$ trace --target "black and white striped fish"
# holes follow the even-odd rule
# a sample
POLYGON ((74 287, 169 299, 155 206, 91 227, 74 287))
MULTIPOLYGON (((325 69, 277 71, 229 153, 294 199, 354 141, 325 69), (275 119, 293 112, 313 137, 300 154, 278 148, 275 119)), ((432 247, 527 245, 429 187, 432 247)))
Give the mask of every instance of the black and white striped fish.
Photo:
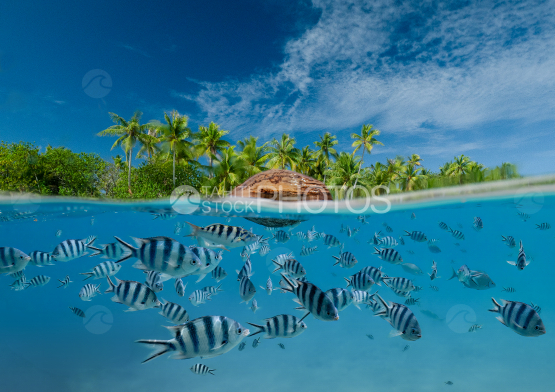
POLYGON ((272 291, 278 289, 273 289, 273 284, 271 278, 272 277, 269 277, 266 283, 266 287, 265 288, 261 286, 259 286, 269 294, 267 295, 271 295, 272 291))
POLYGON ((96 285, 92 284, 85 284, 87 285, 83 286, 79 293, 79 297, 84 301, 89 301, 98 294, 102 294, 99 290, 100 284, 96 285))
POLYGON ((58 279, 60 285, 56 287, 59 288, 63 287, 64 289, 68 287, 69 283, 73 283, 72 282, 70 279, 69 275, 68 275, 62 280, 58 279))
POLYGON ((530 216, 528 214, 521 212, 519 212, 518 215, 525 223, 529 218, 530 220, 530 216))
POLYGON ((458 230, 450 229, 447 231, 452 234, 453 237, 459 240, 464 240, 465 238, 464 234, 458 230))
POLYGON ((381 270, 382 267, 378 268, 371 266, 366 266, 360 270, 360 272, 369 275, 375 283, 379 286, 381 286, 380 282, 382 281, 383 277, 387 277, 386 276, 381 270))
POLYGON ((119 260, 127 256, 130 257, 132 253, 127 249, 121 246, 120 242, 114 242, 116 243, 102 244, 98 247, 94 247, 89 244, 88 248, 94 250, 95 252, 88 256, 91 257, 101 255, 101 258, 105 258, 119 260))
POLYGON ((212 296, 216 295, 221 291, 223 291, 223 289, 221 289, 221 284, 216 287, 214 286, 207 286, 202 289, 204 291, 211 294, 212 296))
POLYGON ((359 304, 366 304, 368 305, 373 303, 373 300, 374 296, 377 292, 373 294, 369 294, 367 291, 353 290, 352 292, 353 298, 352 302, 356 308, 357 307, 360 310, 359 304))
POLYGON ((61 262, 66 262, 85 256, 89 254, 87 250, 88 246, 92 245, 96 238, 93 236, 86 239, 79 240, 73 239, 66 240, 57 245, 51 254, 52 258, 56 261, 61 262))
POLYGON ((277 267, 272 273, 282 270, 289 276, 295 278, 300 278, 306 275, 306 271, 304 267, 294 258, 286 259, 282 264, 272 260, 277 267))
POLYGON ((218 266, 212 271, 212 278, 216 280, 218 282, 226 278, 227 277, 227 273, 222 267, 218 266))
POLYGON ((483 223, 481 218, 479 217, 474 217, 474 219, 473 226, 476 231, 481 231, 479 230, 483 229, 483 223))
POLYGON ((38 287, 46 285, 51 279, 50 277, 43 275, 39 275, 26 282, 27 287, 33 286, 34 287, 38 287))
POLYGON ((277 255, 275 259, 272 260, 272 261, 282 264, 288 259, 294 258, 294 254, 295 253, 291 252, 287 254, 281 254, 277 255))
POLYGON ((244 248, 250 255, 257 253, 260 248, 264 242, 266 240, 262 240, 258 239, 257 240, 250 244, 245 246, 244 248))
POLYGON ((379 246, 387 247, 390 248, 394 247, 398 245, 398 243, 395 238, 394 238, 390 236, 387 236, 382 238, 378 241, 380 241, 379 246))
POLYGON ((14 281, 10 286, 12 290, 19 291, 25 290, 28 286, 27 287, 25 276, 14 281))
POLYGON ((391 233, 393 232, 393 230, 390 226, 386 225, 385 224, 385 228, 386 232, 391 233))
POLYGON ((411 296, 412 291, 404 291, 395 289, 390 287, 390 288, 397 296, 405 298, 410 298, 411 296))
POLYGON ((432 289, 432 290, 437 292, 438 290, 439 292, 439 288, 436 286, 430 285, 430 289, 432 289))
POLYGON ((181 278, 176 278, 175 281, 174 286, 175 284, 176 293, 179 295, 177 296, 183 297, 185 294, 185 290, 188 282, 184 284, 181 278))
POLYGON ((285 349, 285 347, 283 343, 279 343, 278 345, 281 349, 285 349))
POLYGON ((300 252, 300 256, 309 256, 318 251, 318 246, 310 247, 306 247, 303 245, 301 250, 300 252))
POLYGON ((85 318, 86 316, 84 311, 76 307, 69 307, 69 308, 73 313, 79 317, 85 318))
POLYGON ((259 307, 258 307, 256 299, 253 299, 252 302, 252 304, 250 308, 253 312, 254 313, 256 313, 257 310, 261 308, 259 307))
POLYGON ((475 324, 473 325, 469 328, 468 332, 475 332, 479 329, 482 329, 482 325, 475 324))
POLYGON ((158 340, 139 340, 135 342, 147 345, 155 349, 151 356, 142 362, 144 363, 164 354, 170 352, 175 352, 171 357, 175 359, 185 359, 197 357, 209 358, 221 355, 231 350, 243 340, 243 338, 249 335, 249 330, 244 328, 237 322, 229 318, 221 316, 204 316, 188 322, 183 325, 177 326, 165 327, 175 334, 174 338, 168 341, 158 340))
POLYGON ((526 259, 526 255, 524 251, 522 241, 520 241, 520 246, 519 253, 517 259, 517 261, 506 261, 511 265, 516 266, 518 270, 524 270, 525 267, 529 265, 530 261, 526 259))
POLYGON ((353 302, 354 296, 352 292, 348 290, 341 288, 334 288, 326 291, 325 293, 332 301, 338 312, 342 311, 346 308, 353 302))
POLYGON ((21 251, 15 248, 9 247, 0 247, 0 274, 4 273, 9 274, 21 271, 25 268, 31 259, 32 258, 21 251))
POLYGON ((9 274, 10 277, 17 280, 17 279, 21 279, 25 280, 25 274, 24 270, 23 270, 9 274))
POLYGON ((516 242, 514 238, 515 237, 510 236, 504 237, 506 236, 502 236, 502 241, 504 241, 509 248, 513 248, 516 246, 516 242))
POLYGON ((334 236, 330 234, 325 234, 324 240, 324 244, 328 246, 328 249, 332 247, 336 247, 341 245, 341 242, 334 236))
POLYGON ((530 303, 533 309, 539 314, 541 314, 541 310, 542 310, 540 306, 532 304, 534 303, 532 302, 530 303))
POLYGON ((161 305, 161 311, 158 313, 175 324, 181 324, 185 323, 189 321, 189 315, 186 310, 182 306, 175 303, 163 300, 165 301, 161 305))
POLYGON ((403 352, 407 351, 410 347, 411 346, 407 345, 403 348, 402 352, 403 352))
POLYGON ((239 352, 240 351, 243 351, 246 345, 246 343, 245 342, 241 342, 238 347, 239 352))
POLYGON ((449 229, 448 225, 446 223, 442 222, 438 222, 439 227, 443 230, 448 231, 449 229))
POLYGON ((399 242, 401 245, 405 245, 405 242, 402 236, 399 236, 399 242))
POLYGON ((310 242, 318 240, 321 238, 319 233, 317 231, 313 230, 309 230, 307 233, 307 241, 310 242))
POLYGON ((201 304, 203 304, 207 301, 213 299, 211 298, 212 294, 204 291, 202 290, 195 290, 188 298, 192 305, 196 307, 201 304))
POLYGON ((192 233, 184 237, 195 237, 205 241, 199 241, 203 246, 207 245, 211 246, 212 244, 224 248, 232 248, 246 246, 257 240, 257 236, 251 232, 237 226, 232 226, 221 224, 213 224, 203 227, 199 227, 186 221, 192 228, 192 233))
POLYGON ((536 228, 540 230, 547 230, 551 228, 551 225, 548 223, 543 223, 539 224, 536 224, 536 228))
POLYGON ((427 241, 427 237, 423 232, 419 231, 414 231, 410 232, 405 230, 405 236, 406 236, 410 237, 413 241, 420 242, 425 242, 427 241))
POLYGON ((409 292, 413 290, 415 286, 411 280, 401 277, 383 277, 382 280, 388 287, 399 291, 409 292))
POLYGON ((200 375, 205 375, 209 374, 214 375, 214 373, 213 372, 217 369, 210 369, 208 366, 198 363, 194 365, 189 369, 194 373, 200 375))
POLYGON ((433 273, 429 274, 431 280, 434 281, 432 280, 436 279, 441 277, 437 276, 438 273, 437 268, 437 264, 434 260, 433 263, 432 268, 432 272, 433 273))
POLYGON ((259 250, 258 253, 262 257, 267 255, 271 250, 269 246, 267 245, 262 245, 259 250))
POLYGON ((395 249, 391 248, 387 248, 379 249, 375 247, 374 246, 375 252, 372 254, 378 255, 379 258, 392 264, 399 264, 403 263, 403 260, 400 254, 395 249))
POLYGON ((413 306, 411 305, 416 305, 420 306, 419 299, 420 298, 408 298, 405 302, 405 303, 403 304, 413 306))
POLYGON ((113 283, 109 276, 107 279, 109 287, 105 292, 106 293, 114 292, 114 296, 110 299, 114 302, 123 304, 129 307, 126 312, 141 310, 145 310, 151 308, 160 308, 162 305, 157 298, 156 293, 147 286, 138 282, 134 281, 120 280, 116 277, 114 277, 116 284, 113 283))
POLYGON ((281 287, 286 291, 293 293, 297 296, 296 302, 300 304, 302 308, 296 308, 306 310, 307 312, 301 320, 303 320, 308 314, 312 314, 317 319, 324 321, 334 321, 339 320, 338 312, 332 301, 322 290, 312 283, 297 281, 292 282, 288 277, 283 274, 281 275, 285 282, 286 287, 281 287))
POLYGON ((423 287, 421 286, 415 286, 415 289, 414 287, 413 292, 418 292, 423 290, 423 287))
POLYGON ((303 241, 303 242, 308 240, 308 238, 307 234, 301 231, 295 233, 296 236, 299 241, 303 241))
POLYGON ((248 304, 249 301, 255 296, 256 292, 254 285, 251 280, 247 276, 243 276, 241 280, 240 281, 240 285, 239 289, 241 299, 242 299, 241 303, 244 302, 248 304))
POLYGON ((99 264, 93 268, 91 272, 81 273, 79 274, 87 276, 84 280, 91 278, 96 279, 105 278, 109 276, 115 275, 121 268, 121 264, 117 264, 112 261, 107 261, 99 264))
POLYGON ((223 251, 219 251, 217 252, 211 249, 205 247, 197 246, 190 246, 194 254, 198 257, 201 262, 202 267, 191 275, 198 275, 199 277, 196 282, 197 283, 204 279, 205 276, 209 274, 218 266, 221 261, 223 257, 223 251))
POLYGON ((519 335, 530 337, 536 337, 545 334, 546 330, 542 320, 538 313, 529 305, 521 302, 501 300, 502 306, 493 299, 494 309, 489 309, 490 312, 499 313, 500 315, 496 318, 503 324, 511 329, 519 335))
POLYGON ((375 245, 379 245, 380 243, 380 239, 381 231, 377 231, 379 232, 375 232, 374 235, 367 243, 375 245))
POLYGON ((368 275, 363 272, 359 272, 353 275, 348 278, 344 278, 347 283, 347 287, 352 286, 354 290, 366 291, 370 290, 375 283, 373 279, 368 275))
POLYGON ((254 273, 252 270, 252 265, 250 259, 251 258, 247 258, 241 270, 236 270, 238 276, 237 280, 239 281, 244 277, 250 278, 254 273))
POLYGON ((412 311, 404 305, 392 302, 386 303, 378 293, 377 296, 379 303, 380 301, 381 309, 374 314, 383 318, 390 323, 395 330, 390 333, 390 336, 401 336, 404 340, 413 341, 417 340, 421 338, 421 330, 418 322, 412 311))
POLYGON ((29 254, 31 258, 29 262, 30 265, 38 266, 39 267, 56 265, 52 262, 54 261, 50 253, 38 251, 34 251, 29 254))
POLYGON ((270 238, 273 240, 277 243, 285 243, 289 241, 290 237, 288 233, 286 231, 282 230, 278 230, 277 232, 274 232, 272 237, 270 238))
POLYGON ((354 255, 350 252, 342 252, 339 257, 337 256, 332 256, 333 258, 337 260, 338 261, 332 265, 336 266, 338 263, 340 267, 348 269, 354 267, 358 262, 358 261, 354 255))
POLYGON ((507 287, 506 289, 504 286, 502 291, 509 292, 507 293, 512 293, 517 292, 515 291, 517 290, 512 287, 507 287))
POLYGON ((147 275, 146 277, 145 284, 152 290, 156 293, 157 293, 163 290, 163 283, 161 279, 161 275, 159 272, 153 271, 149 271, 143 270, 143 272, 147 275))
POLYGON ((193 250, 168 237, 136 238, 132 237, 138 247, 136 248, 120 239, 115 237, 118 242, 131 252, 131 255, 124 257, 117 261, 117 264, 131 257, 137 258, 139 260, 132 266, 142 270, 150 270, 159 272, 174 277, 183 277, 194 273, 203 268, 203 264, 193 250))
POLYGON ((154 216, 153 220, 158 219, 165 220, 169 220, 174 218, 178 216, 180 214, 174 213, 153 213, 152 216, 154 216))
POLYGON ((270 318, 264 319, 264 324, 262 325, 251 323, 246 323, 258 329, 258 330, 249 336, 254 336, 260 333, 265 333, 264 339, 285 338, 292 338, 298 336, 307 329, 306 324, 295 316, 291 315, 282 314, 270 318))
POLYGON ((359 215, 358 217, 357 215, 357 220, 363 224, 370 224, 367 221, 369 217, 365 215, 359 215))

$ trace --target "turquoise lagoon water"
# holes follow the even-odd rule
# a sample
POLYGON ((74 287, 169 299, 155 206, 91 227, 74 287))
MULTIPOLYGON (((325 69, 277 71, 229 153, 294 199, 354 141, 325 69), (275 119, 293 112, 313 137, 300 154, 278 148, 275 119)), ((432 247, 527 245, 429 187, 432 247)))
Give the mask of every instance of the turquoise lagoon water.
MULTIPOLYGON (((280 314, 302 316, 292 294, 275 291, 271 296, 261 289, 270 275, 276 288, 281 277, 273 271, 271 259, 278 254, 292 252, 307 270, 307 279, 324 290, 346 286, 344 279, 366 266, 382 267, 386 275, 409 278, 424 290, 412 294, 421 304, 410 306, 421 326, 423 338, 411 342, 388 336, 393 327, 362 305, 360 310, 352 305, 341 312, 339 321, 326 322, 306 317, 307 331, 292 339, 262 339, 257 349, 252 347, 253 337, 245 337, 246 347, 214 358, 177 360, 163 356, 143 365, 151 350, 134 342, 138 339, 170 339, 169 322, 154 309, 124 313, 126 307, 111 301, 112 294, 102 294, 85 303, 77 295, 85 283, 102 283, 101 292, 108 288, 107 280, 82 280, 82 274, 106 259, 89 256, 43 268, 29 266, 24 270, 28 280, 40 274, 52 277, 47 285, 16 292, 10 289, 11 277, 0 275, 0 362, 2 391, 194 391, 446 391, 554 391, 553 366, 555 343, 553 285, 555 277, 554 244, 555 228, 542 231, 535 226, 545 222, 555 226, 555 192, 540 187, 533 191, 521 187, 499 195, 483 194, 458 197, 455 190, 449 198, 431 198, 395 204, 390 212, 382 214, 366 209, 367 225, 357 219, 361 211, 350 212, 343 204, 335 211, 303 215, 304 222, 291 230, 291 239, 285 243, 268 242, 272 250, 267 256, 251 255, 259 309, 255 314, 240 299, 236 272, 243 264, 238 247, 226 252, 220 265, 229 274, 221 283, 224 291, 195 308, 187 299, 193 290, 218 284, 209 276, 195 284, 196 276, 182 279, 188 283, 184 298, 177 296, 172 279, 157 296, 184 306, 192 319, 207 315, 227 316, 254 331, 246 322, 258 323, 264 318, 280 314), (522 337, 496 320, 490 297, 537 304, 548 333, 539 337, 522 337), (373 245, 367 243, 376 231, 398 238, 406 231, 422 230, 430 239, 437 239, 441 253, 431 253, 426 242, 418 243, 404 236, 405 244, 396 247, 406 262, 417 264, 426 274, 416 277, 374 255, 373 245), (333 266, 339 248, 327 249, 322 240, 304 244, 293 235, 299 231, 307 232, 313 225, 317 231, 335 235, 359 261, 352 270, 333 266), (447 280, 461 265, 487 272, 497 286, 481 291, 465 288, 457 279, 447 280), (518 248, 509 249, 502 240, 502 235, 522 240, 527 256, 533 260, 522 272, 505 260, 516 260, 518 248), (214 375, 199 376, 189 369, 198 362, 216 370, 214 375), (438 226, 439 220, 464 233, 465 239, 460 241, 438 226), (300 257, 301 245, 318 246, 319 251, 308 257, 300 257), (341 225, 361 229, 354 237, 340 232, 341 225), (437 262, 440 279, 430 280, 432 260, 437 262), (84 320, 71 313, 69 306, 78 307, 87 313, 84 320), (65 289, 55 287, 68 274, 73 282, 65 289), (485 228, 477 232, 473 227, 474 217, 481 217, 485 228), (483 327, 475 332, 467 332, 475 323, 483 327), (519 211, 530 215, 526 222, 518 216, 519 211), (515 292, 502 291, 510 286, 515 292)), ((176 229, 186 220, 202 227, 216 222, 252 228, 255 234, 272 236, 263 226, 245 220, 240 214, 178 215, 170 219, 153 219, 152 213, 171 212, 168 201, 120 205, 64 200, 13 203, 8 197, 0 206, 0 246, 14 247, 28 253, 35 250, 52 251, 59 241, 97 235, 96 245, 113 242, 115 238, 169 236, 188 246, 196 244, 185 226, 178 235, 176 229)), ((124 261, 117 278, 144 282, 144 273, 132 267, 135 259, 124 261)), ((405 300, 382 285, 378 290, 385 300, 401 303, 405 300)), ((285 217, 273 206, 265 206, 258 216, 285 217)))

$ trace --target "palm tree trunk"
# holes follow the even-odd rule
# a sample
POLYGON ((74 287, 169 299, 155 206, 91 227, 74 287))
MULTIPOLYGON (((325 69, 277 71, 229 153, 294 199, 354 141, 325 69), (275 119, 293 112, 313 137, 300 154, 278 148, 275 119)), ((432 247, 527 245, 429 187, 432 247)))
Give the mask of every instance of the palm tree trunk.
MULTIPOLYGON (((357 179, 356 177, 355 182, 353 188, 356 188, 358 180, 358 175, 359 177, 360 172, 363 162, 363 160, 365 150, 363 145, 363 150, 361 160, 357 174, 357 179)), ((351 196, 351 198, 354 193, 354 190, 353 193, 352 192, 351 196)))
POLYGON ((133 148, 131 147, 128 153, 128 189, 130 193, 131 191, 131 164, 132 152, 133 148))
POLYGON ((174 147, 173 156, 173 186, 175 189, 175 164, 176 152, 174 147))

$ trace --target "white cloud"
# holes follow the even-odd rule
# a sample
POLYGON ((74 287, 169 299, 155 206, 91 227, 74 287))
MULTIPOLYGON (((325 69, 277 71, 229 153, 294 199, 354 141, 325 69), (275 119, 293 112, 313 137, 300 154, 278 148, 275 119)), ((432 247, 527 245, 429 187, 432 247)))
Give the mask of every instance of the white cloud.
MULTIPOLYGON (((326 130, 337 131, 359 126, 370 119, 381 131, 401 135, 422 133, 448 135, 452 143, 444 148, 456 146, 461 152, 484 147, 483 141, 462 144, 452 140, 452 132, 471 130, 497 120, 514 120, 532 122, 555 119, 555 1, 500 4, 478 2, 456 10, 419 1, 398 6, 391 1, 349 4, 338 1, 314 0, 314 6, 323 11, 317 24, 286 44, 283 63, 273 73, 252 75, 248 80, 229 80, 217 83, 197 81, 201 90, 196 94, 180 94, 185 98, 196 102, 206 117, 240 133, 262 130, 268 135, 282 131, 305 132, 326 130), (388 50, 402 56, 411 55, 411 59, 404 61, 402 57, 379 57, 388 50)), ((427 144, 439 154, 437 144, 427 144)))

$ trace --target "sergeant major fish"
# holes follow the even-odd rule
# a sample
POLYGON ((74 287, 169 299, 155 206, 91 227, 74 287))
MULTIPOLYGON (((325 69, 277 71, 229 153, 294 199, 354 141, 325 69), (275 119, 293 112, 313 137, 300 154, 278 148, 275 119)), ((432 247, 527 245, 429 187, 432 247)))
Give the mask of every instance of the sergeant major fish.
POLYGON ((21 271, 25 268, 31 259, 32 258, 21 251, 15 248, 7 247, 0 247, 0 274, 4 273, 9 274, 21 271))
POLYGON ((382 307, 375 315, 383 318, 390 323, 395 330, 390 333, 390 336, 401 336, 404 340, 413 341, 417 340, 421 338, 421 330, 418 322, 412 311, 404 305, 391 302, 387 303, 380 295, 376 295, 382 307))
POLYGON ((301 305, 301 309, 308 311, 301 320, 303 320, 308 314, 312 314, 317 319, 324 321, 334 321, 339 320, 338 312, 330 298, 320 289, 312 283, 297 281, 293 282, 283 274, 280 274, 285 281, 286 287, 283 287, 284 290, 292 293, 297 296, 297 302, 301 305))
POLYGON ((516 242, 514 238, 511 236, 506 236, 508 237, 502 236, 503 240, 501 241, 504 241, 506 245, 510 248, 514 248, 516 246, 516 242))
POLYGON ((88 255, 87 250, 88 246, 92 245, 96 238, 93 236, 86 239, 78 240, 72 239, 66 240, 57 245, 51 255, 54 260, 60 262, 66 262, 88 255))
POLYGON ((244 328, 237 322, 229 318, 222 316, 204 316, 188 322, 183 325, 167 327, 170 331, 174 333, 174 338, 168 341, 160 340, 137 340, 137 342, 154 348, 154 352, 143 363, 147 362, 169 352, 175 352, 170 358, 179 359, 185 359, 197 357, 209 358, 221 355, 231 350, 243 340, 243 338, 249 335, 249 330, 244 328))
POLYGON ((347 283, 347 287, 352 286, 355 290, 366 291, 370 290, 372 286, 373 286, 375 282, 370 276, 363 272, 359 272, 347 278, 344 278, 347 283))
POLYGON ((257 310, 261 308, 259 307, 258 307, 256 299, 253 299, 252 304, 250 308, 253 312, 254 313, 256 313, 257 310))
POLYGON ((176 278, 175 281, 175 286, 176 292, 178 295, 178 296, 182 297, 185 295, 185 291, 187 283, 185 284, 184 285, 182 279, 178 278, 176 278))
POLYGON ((414 231, 410 232, 405 230, 405 236, 406 236, 410 237, 413 241, 420 242, 425 242, 427 241, 427 237, 423 232, 419 231, 414 231))
POLYGON ((248 245, 256 241, 257 237, 251 232, 237 226, 231 226, 220 224, 212 224, 204 227, 200 227, 188 222, 185 222, 190 225, 192 229, 192 233, 184 237, 196 237, 198 240, 202 238, 201 245, 205 244, 210 246, 213 244, 222 246, 224 248, 222 249, 239 247, 248 245))
POLYGON ((271 295, 272 291, 278 289, 273 289, 273 285, 272 282, 271 277, 269 277, 266 283, 266 287, 265 288, 261 286, 259 286, 269 294, 267 295, 271 295))
POLYGON ((153 308, 160 308, 162 305, 158 299, 155 292, 145 285, 135 281, 120 280, 114 276, 116 283, 115 285, 109 277, 107 277, 109 288, 104 292, 107 293, 113 292, 114 296, 110 299, 114 302, 122 304, 129 307, 125 312, 129 312, 153 308))
POLYGON ((28 287, 32 286, 34 287, 38 287, 46 285, 51 279, 50 277, 43 275, 39 275, 30 280, 25 283, 27 288, 28 287))
POLYGON ((208 300, 212 300, 211 295, 213 295, 202 290, 195 290, 188 298, 192 305, 196 307, 201 304, 203 304, 208 300))
POLYGON ((332 301, 338 312, 342 311, 346 308, 353 302, 354 296, 352 292, 348 290, 341 288, 334 288, 324 292, 332 301))
POLYGON ((212 271, 212 278, 216 280, 218 282, 224 279, 227 277, 227 273, 222 267, 218 266, 212 271))
POLYGON ((497 319, 503 324, 511 329, 518 334, 527 337, 536 337, 546 333, 545 327, 541 318, 535 310, 529 305, 521 302, 501 300, 502 306, 493 299, 494 308, 489 310, 490 312, 499 313, 497 319))
POLYGON ((288 233, 286 231, 282 230, 278 230, 278 231, 272 234, 274 235, 270 238, 272 239, 277 243, 285 243, 289 241, 290 237, 288 233))
POLYGON ((158 313, 170 321, 175 324, 181 324, 185 323, 189 320, 189 316, 186 310, 181 306, 175 303, 167 301, 163 301, 165 302, 161 304, 161 311, 158 313))
POLYGON ((517 261, 507 261, 507 263, 511 265, 516 266, 518 270, 524 270, 525 267, 529 265, 530 261, 526 259, 526 255, 524 251, 522 241, 520 241, 520 246, 519 253, 517 259, 517 261))
POLYGON ((330 234, 326 234, 324 238, 324 244, 328 246, 328 249, 334 247, 340 246, 341 244, 341 242, 334 236, 330 234))
POLYGON ((30 265, 39 266, 37 267, 50 266, 54 265, 52 255, 49 253, 38 251, 34 251, 29 254, 31 258, 29 262, 30 265))
POLYGON ((303 245, 301 250, 300 252, 300 256, 309 256, 318 251, 318 246, 310 247, 306 247, 303 245))
POLYGON ((64 289, 68 287, 69 283, 73 283, 72 282, 70 279, 69 275, 68 275, 62 280, 58 279, 60 285, 56 287, 59 288, 63 287, 64 289))
POLYGON ((277 261, 272 260, 277 267, 272 273, 282 270, 289 276, 295 278, 300 278, 306 275, 306 271, 302 265, 296 259, 290 258, 281 263, 275 262, 277 261))
POLYGON ((89 257, 100 255, 102 259, 103 258, 119 260, 127 256, 131 256, 131 252, 127 249, 123 247, 118 242, 114 242, 116 243, 102 244, 98 247, 94 247, 90 245, 87 247, 95 251, 89 257))
POLYGON ((386 277, 382 278, 382 280, 388 287, 394 289, 398 291, 408 292, 413 291, 415 287, 412 281, 408 279, 401 277, 386 277))
POLYGON ((333 258, 337 260, 337 262, 333 264, 334 266, 338 264, 343 268, 351 268, 355 266, 358 262, 356 258, 352 253, 348 252, 342 252, 339 257, 337 256, 332 256, 333 258))
POLYGON ((194 373, 200 375, 205 375, 209 374, 214 375, 214 373, 215 369, 210 369, 208 366, 198 363, 194 365, 189 369, 194 373))
POLYGON ((99 264, 93 268, 91 272, 81 273, 79 274, 87 276, 84 280, 90 279, 91 278, 96 279, 105 278, 114 275, 121 269, 121 265, 117 264, 112 261, 107 261, 99 264))
POLYGON ((99 290, 100 284, 96 285, 92 284, 85 284, 87 285, 83 286, 79 293, 79 297, 84 301, 89 301, 98 294, 102 294, 99 290))
POLYGON ((239 289, 240 293, 240 296, 242 300, 241 303, 244 302, 248 304, 249 301, 253 298, 256 293, 256 290, 253 284, 247 276, 243 276, 241 280, 240 281, 240 285, 239 289))
POLYGON ((270 318, 264 319, 264 324, 262 325, 251 323, 246 323, 258 329, 257 331, 249 336, 254 336, 260 333, 265 333, 264 339, 285 338, 292 338, 298 336, 307 329, 306 324, 295 316, 291 315, 282 314, 270 318))
POLYGON ((223 257, 223 251, 217 252, 207 248, 198 246, 190 246, 194 254, 198 257, 201 262, 202 267, 191 275, 198 275, 199 277, 196 282, 197 283, 203 280, 205 276, 209 274, 218 266, 221 261, 223 257))
POLYGON ((145 283, 148 287, 156 293, 157 293, 163 290, 163 282, 161 281, 161 277, 159 272, 153 271, 148 271, 144 270, 143 272, 147 275, 145 283))
POLYGON ((377 254, 379 258, 392 264, 400 264, 404 261, 403 260, 400 254, 395 249, 389 248, 379 249, 375 247, 374 248, 375 252, 373 254, 377 254))

